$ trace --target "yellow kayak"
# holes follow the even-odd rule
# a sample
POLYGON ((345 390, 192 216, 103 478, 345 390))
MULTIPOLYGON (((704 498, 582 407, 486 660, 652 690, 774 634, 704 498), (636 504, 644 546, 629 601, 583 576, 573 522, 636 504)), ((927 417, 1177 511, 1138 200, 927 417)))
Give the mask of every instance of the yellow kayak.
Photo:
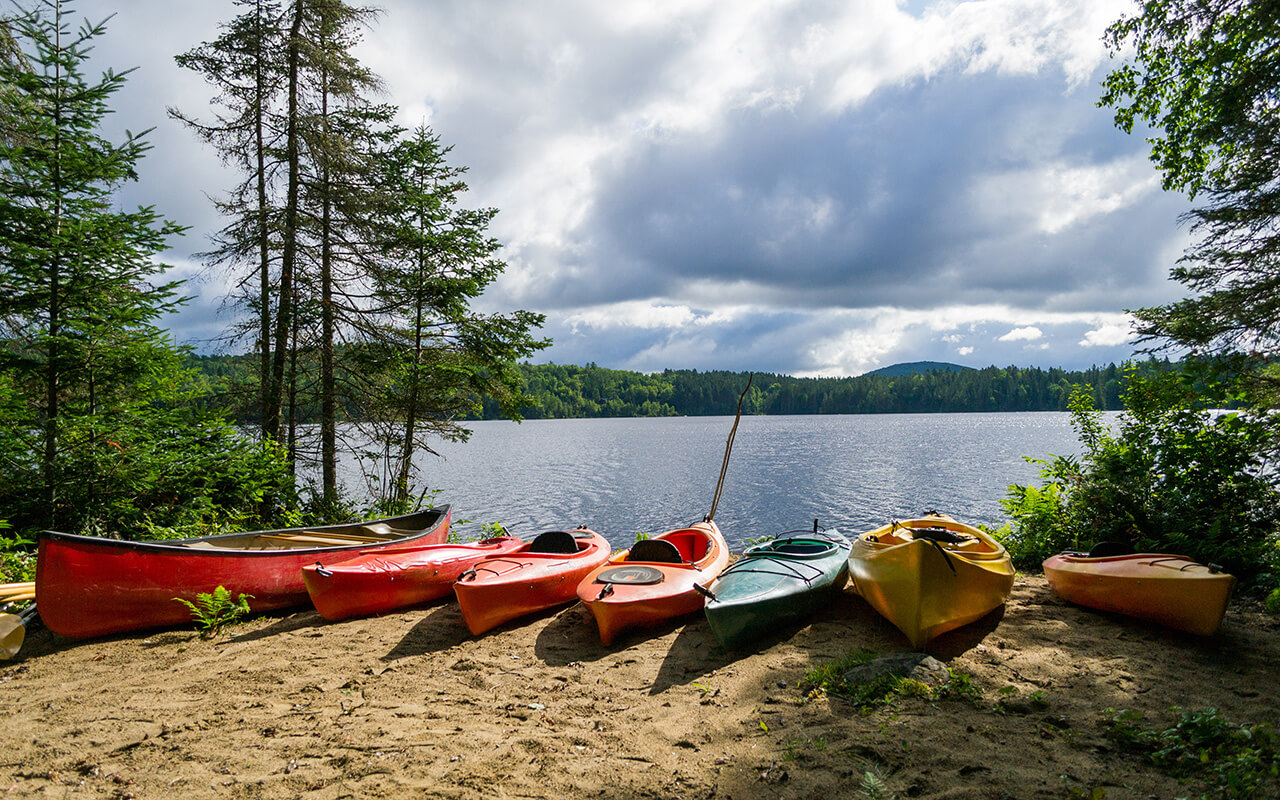
POLYGON ((921 648, 934 637, 977 620, 1004 604, 1011 590, 1015 573, 1008 553, 1001 544, 982 531, 935 511, 924 517, 892 523, 862 534, 855 540, 849 557, 850 573, 856 592, 907 636, 913 647, 921 648))

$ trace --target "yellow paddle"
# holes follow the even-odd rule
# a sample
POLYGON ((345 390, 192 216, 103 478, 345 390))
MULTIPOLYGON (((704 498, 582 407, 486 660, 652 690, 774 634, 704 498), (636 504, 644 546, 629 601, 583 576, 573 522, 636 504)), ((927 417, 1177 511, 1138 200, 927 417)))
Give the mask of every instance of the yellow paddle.
POLYGON ((17 655, 25 639, 26 626, 38 615, 34 604, 20 615, 10 614, 0 614, 0 660, 8 660, 17 655))

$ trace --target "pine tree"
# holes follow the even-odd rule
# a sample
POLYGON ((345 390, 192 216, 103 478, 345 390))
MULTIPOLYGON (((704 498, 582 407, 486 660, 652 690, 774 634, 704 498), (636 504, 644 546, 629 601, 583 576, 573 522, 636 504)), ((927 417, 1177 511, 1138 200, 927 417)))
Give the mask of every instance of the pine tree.
POLYGON ((201 140, 215 147, 224 162, 236 168, 244 177, 230 195, 217 201, 218 210, 230 221, 216 236, 214 249, 201 254, 210 266, 247 271, 235 284, 242 288, 232 300, 248 308, 255 321, 247 330, 233 332, 236 336, 253 334, 259 357, 259 404, 264 410, 271 401, 270 388, 272 326, 276 301, 271 268, 273 250, 277 250, 275 190, 279 165, 274 155, 281 125, 277 108, 272 107, 280 93, 284 74, 278 58, 284 42, 279 3, 274 0, 235 0, 244 11, 227 24, 219 37, 176 57, 177 64, 202 74, 217 90, 214 120, 208 123, 171 107, 169 114, 189 126, 201 140))
POLYGON ((1177 302, 1136 312, 1140 333, 1149 341, 1169 343, 1210 355, 1241 353, 1269 360, 1280 352, 1280 113, 1274 98, 1280 81, 1280 5, 1232 0, 1143 0, 1136 15, 1124 17, 1109 28, 1106 39, 1115 54, 1125 54, 1125 62, 1106 79, 1102 105, 1113 107, 1117 126, 1129 133, 1141 122, 1153 126, 1151 159, 1163 170, 1165 189, 1180 190, 1206 203, 1188 214, 1197 238, 1171 274, 1195 294, 1177 302))
POLYGON ((496 401, 508 418, 519 419, 519 409, 530 402, 515 362, 550 344, 532 333, 543 321, 542 315, 524 311, 488 315, 476 313, 470 305, 506 267, 496 256, 501 244, 487 233, 497 209, 469 210, 458 206, 468 187, 462 179, 466 169, 447 164, 449 150, 429 128, 419 127, 389 152, 383 162, 383 207, 378 210, 385 257, 370 277, 376 301, 368 310, 380 323, 368 329, 366 356, 374 363, 371 372, 385 379, 371 417, 389 423, 376 437, 393 444, 390 501, 404 504, 411 496, 413 458, 417 449, 429 450, 430 436, 464 441, 469 432, 457 422, 466 414, 479 412, 484 396, 496 401))
MULTIPOLYGON (((20 60, 0 60, 0 115, 11 134, 0 140, 0 314, 7 342, 0 356, 0 368, 29 399, 32 421, 40 428, 40 493, 50 527, 60 521, 63 488, 84 478, 65 469, 69 449, 86 445, 64 437, 64 421, 95 417, 102 412, 105 390, 138 379, 151 367, 159 337, 153 322, 180 302, 175 282, 157 282, 166 268, 152 258, 164 248, 166 238, 183 230, 148 207, 125 212, 114 209, 113 191, 135 176, 135 165, 149 147, 140 135, 126 134, 123 143, 111 143, 99 132, 111 95, 121 87, 127 74, 108 71, 93 83, 81 73, 91 41, 104 32, 103 24, 85 24, 73 33, 68 21, 70 4, 51 0, 11 21, 17 40, 27 46, 28 69, 20 60)), ((81 426, 78 433, 93 438, 98 434, 81 426)))

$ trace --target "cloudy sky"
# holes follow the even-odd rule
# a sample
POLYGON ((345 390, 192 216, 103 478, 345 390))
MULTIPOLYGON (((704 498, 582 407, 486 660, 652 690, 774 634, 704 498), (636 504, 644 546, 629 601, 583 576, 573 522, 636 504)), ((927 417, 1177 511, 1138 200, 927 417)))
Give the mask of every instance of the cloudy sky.
MULTIPOLYGON (((1130 0, 608 0, 384 0, 381 20, 367 32, 358 54, 383 77, 404 125, 428 124, 453 147, 452 162, 469 167, 470 204, 501 209, 491 231, 503 242, 508 271, 481 301, 486 310, 532 309, 544 313, 554 346, 534 360, 653 371, 669 368, 752 370, 804 375, 850 375, 901 361, 1080 367, 1122 360, 1132 353, 1124 309, 1165 302, 1181 293, 1166 274, 1188 239, 1176 220, 1188 203, 1161 191, 1141 136, 1125 136, 1095 104, 1111 61, 1100 39, 1107 24, 1134 7, 1130 0)), ((166 256, 180 276, 199 276, 198 254, 220 222, 210 202, 236 180, 164 108, 207 117, 210 93, 199 77, 175 67, 172 56, 213 37, 236 10, 231 0, 81 0, 75 13, 94 19, 117 12, 95 50, 96 66, 138 67, 116 99, 114 127, 155 128, 138 183, 126 189, 124 204, 151 203, 192 230, 166 256)), ((229 324, 218 280, 206 278, 189 286, 199 297, 171 326, 179 340, 201 343, 229 324)))

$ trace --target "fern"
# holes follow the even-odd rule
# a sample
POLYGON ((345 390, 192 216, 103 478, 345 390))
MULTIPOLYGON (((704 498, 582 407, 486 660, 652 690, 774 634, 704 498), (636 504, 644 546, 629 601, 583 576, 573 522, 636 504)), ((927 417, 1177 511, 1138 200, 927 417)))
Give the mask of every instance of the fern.
POLYGON ((187 606, 190 610, 197 627, 201 632, 203 638, 209 638, 216 635, 226 626, 238 622, 240 618, 250 613, 248 601, 252 596, 241 593, 237 600, 233 601, 228 590, 220 585, 211 593, 197 593, 195 603, 183 598, 172 598, 187 606))

